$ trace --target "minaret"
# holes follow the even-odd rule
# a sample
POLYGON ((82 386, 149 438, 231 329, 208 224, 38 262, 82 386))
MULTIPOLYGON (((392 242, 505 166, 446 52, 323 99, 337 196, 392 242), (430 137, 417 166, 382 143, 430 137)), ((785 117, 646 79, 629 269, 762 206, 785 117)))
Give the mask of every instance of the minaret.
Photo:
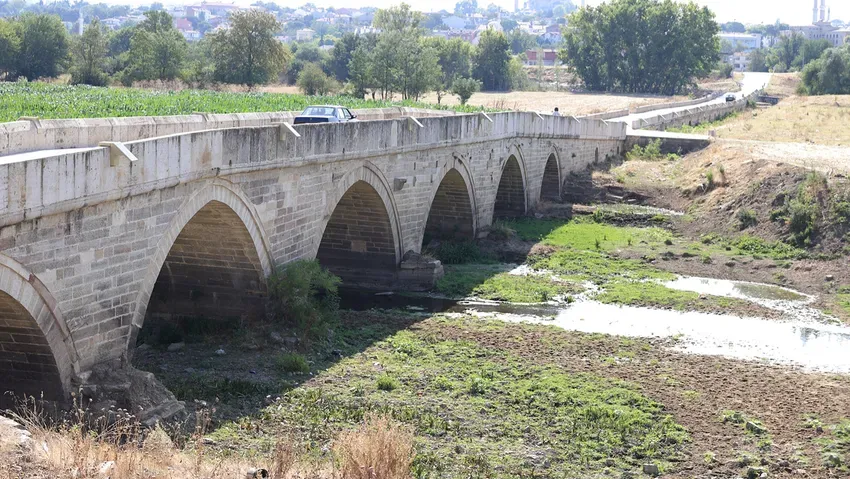
POLYGON ((826 0, 821 0, 820 13, 820 22, 824 22, 826 19, 826 0))
POLYGON ((519 0, 515 0, 515 12, 519 12, 519 0))
POLYGON ((818 21, 818 0, 814 0, 813 15, 813 22, 811 23, 816 24, 818 21))

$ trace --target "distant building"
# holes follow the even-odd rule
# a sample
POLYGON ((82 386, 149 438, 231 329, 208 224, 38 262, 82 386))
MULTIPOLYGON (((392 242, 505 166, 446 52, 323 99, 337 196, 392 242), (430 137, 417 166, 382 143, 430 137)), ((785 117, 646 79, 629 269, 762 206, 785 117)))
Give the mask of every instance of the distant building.
POLYGON ((446 17, 442 19, 442 23, 447 26, 451 30, 460 30, 465 28, 466 24, 466 20, 460 17, 452 15, 452 16, 446 17))
POLYGON ((845 39, 850 36, 850 29, 837 27, 831 20, 831 11, 826 5, 826 0, 820 0, 820 6, 818 6, 818 0, 814 0, 813 15, 813 21, 812 25, 800 26, 791 27, 791 30, 785 34, 800 33, 806 38, 812 40, 826 40, 836 47, 841 46, 845 44, 845 39))
POLYGON ((305 29, 301 29, 296 31, 296 40, 300 42, 307 41, 311 41, 315 35, 315 31, 306 27, 305 29))
MULTIPOLYGON (((542 62, 544 66, 554 66, 558 62, 557 51, 553 49, 542 50, 542 62)), ((526 60, 525 64, 531 66, 535 66, 539 65, 539 61, 541 50, 528 50, 526 53, 526 60)))
POLYGON ((734 52, 727 58, 727 62, 730 63, 735 71, 742 72, 748 71, 751 62, 750 57, 751 51, 747 51, 745 52, 734 52))
POLYGON ((740 45, 748 51, 762 48, 762 36, 759 34, 731 33, 719 33, 719 39, 729 41, 733 46, 740 45))
POLYGON ((237 5, 226 3, 218 3, 202 2, 198 4, 186 6, 186 16, 198 16, 191 13, 197 10, 205 10, 214 16, 227 16, 230 12, 241 9, 237 5))
POLYGON ((196 41, 200 40, 202 36, 200 32, 195 30, 184 30, 186 31, 181 31, 182 34, 187 41, 196 41))

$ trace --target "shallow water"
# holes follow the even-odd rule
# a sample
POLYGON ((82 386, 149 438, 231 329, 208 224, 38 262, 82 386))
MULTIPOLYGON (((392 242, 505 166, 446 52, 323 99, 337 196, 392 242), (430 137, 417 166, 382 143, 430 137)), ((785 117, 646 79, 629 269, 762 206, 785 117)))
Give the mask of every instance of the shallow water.
POLYGON ((729 315, 694 312, 683 312, 601 304, 593 301, 584 301, 563 308, 553 321, 546 322, 566 329, 584 332, 639 337, 675 337, 677 341, 675 349, 690 353, 722 356, 746 360, 766 360, 774 363, 796 365, 812 370, 850 373, 850 327, 826 324, 807 320, 797 321, 768 320, 756 318, 745 318, 729 315))

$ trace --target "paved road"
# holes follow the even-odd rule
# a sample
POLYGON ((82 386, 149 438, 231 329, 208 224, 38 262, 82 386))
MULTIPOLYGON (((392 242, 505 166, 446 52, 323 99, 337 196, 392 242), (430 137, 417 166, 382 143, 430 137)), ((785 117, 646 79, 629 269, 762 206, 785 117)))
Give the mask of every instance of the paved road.
MULTIPOLYGON (((631 125, 634 120, 652 117, 662 114, 667 114, 699 106, 704 106, 719 103, 725 103, 726 93, 717 99, 694 105, 656 110, 640 113, 633 113, 627 116, 612 119, 608 121, 623 121, 631 125)), ((767 85, 771 77, 771 73, 764 73, 746 72, 741 83, 742 87, 740 92, 735 92, 736 97, 740 98, 760 89, 767 85)))

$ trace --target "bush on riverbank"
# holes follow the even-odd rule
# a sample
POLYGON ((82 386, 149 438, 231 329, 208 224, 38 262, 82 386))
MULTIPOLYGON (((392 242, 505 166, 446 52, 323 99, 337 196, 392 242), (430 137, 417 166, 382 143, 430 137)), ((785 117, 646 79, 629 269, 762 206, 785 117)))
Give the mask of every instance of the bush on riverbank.
POLYGON ((338 287, 341 282, 339 278, 320 266, 317 260, 298 260, 280 267, 271 274, 268 281, 270 312, 274 321, 295 329, 305 342, 320 337, 326 333, 328 324, 336 318, 339 307, 338 287))

